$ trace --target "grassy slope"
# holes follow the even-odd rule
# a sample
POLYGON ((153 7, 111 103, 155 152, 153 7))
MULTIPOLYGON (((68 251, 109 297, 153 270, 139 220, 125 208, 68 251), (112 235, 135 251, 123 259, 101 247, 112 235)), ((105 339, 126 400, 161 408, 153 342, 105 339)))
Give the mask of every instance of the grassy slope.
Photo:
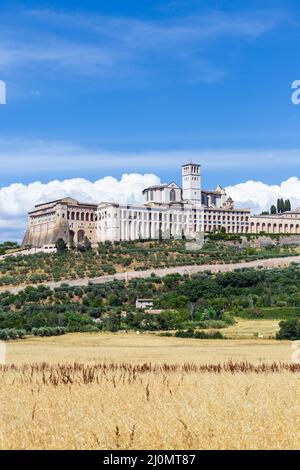
POLYGON ((10 257, 0 261, 0 286, 13 286, 28 284, 36 284, 51 281, 68 280, 87 277, 94 277, 126 271, 198 264, 234 263, 246 260, 247 261, 298 254, 298 249, 293 247, 285 248, 276 247, 269 249, 261 249, 247 248, 241 251, 239 247, 217 241, 208 241, 200 251, 191 252, 186 249, 185 242, 181 240, 164 242, 157 241, 149 242, 121 243, 114 246, 108 245, 102 245, 99 254, 95 251, 83 253, 71 252, 64 255, 44 254, 10 257))

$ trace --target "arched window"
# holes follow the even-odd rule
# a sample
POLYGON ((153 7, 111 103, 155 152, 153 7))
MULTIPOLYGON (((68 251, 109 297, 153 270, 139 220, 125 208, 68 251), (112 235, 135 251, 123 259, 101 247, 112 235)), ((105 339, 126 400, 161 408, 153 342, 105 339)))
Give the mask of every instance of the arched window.
POLYGON ((170 201, 173 202, 176 200, 176 193, 174 189, 171 189, 170 194, 170 201))

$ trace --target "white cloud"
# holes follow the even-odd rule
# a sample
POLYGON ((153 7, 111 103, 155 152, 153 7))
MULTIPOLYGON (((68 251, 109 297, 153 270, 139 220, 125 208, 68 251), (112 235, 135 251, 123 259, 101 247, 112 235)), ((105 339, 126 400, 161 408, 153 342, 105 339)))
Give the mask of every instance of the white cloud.
MULTIPOLYGON (((37 182, 26 185, 18 183, 0 189, 0 242, 8 239, 15 240, 21 240, 26 227, 27 212, 33 208, 35 204, 70 196, 83 202, 91 202, 98 203, 102 201, 111 201, 123 203, 141 202, 142 198, 141 192, 146 187, 160 182, 159 177, 153 174, 124 174, 119 181, 110 175, 95 182, 91 182, 83 178, 67 179, 63 181, 55 180, 45 184, 37 182)), ((270 185, 257 181, 249 181, 225 188, 227 192, 235 201, 238 207, 251 207, 254 213, 259 213, 263 210, 268 209, 280 197, 291 200, 293 208, 300 206, 300 180, 296 177, 292 177, 278 185, 270 185)))
POLYGON ((152 174, 142 174, 133 173, 131 174, 123 174, 120 180, 110 176, 105 177, 97 181, 93 182, 80 178, 68 179, 63 181, 55 180, 45 184, 38 182, 31 183, 27 185, 19 183, 8 186, 0 189, 0 241, 4 241, 8 237, 13 240, 21 240, 26 226, 27 212, 33 208, 35 204, 58 199, 64 197, 69 196, 84 202, 98 203, 102 201, 110 201, 124 203, 140 202, 142 190, 146 187, 160 182, 159 178, 152 174))
POLYGON ((271 205, 275 203, 276 204, 278 198, 290 199, 292 206, 294 209, 300 206, 300 180, 296 177, 292 177, 282 182, 280 185, 268 185, 262 182, 252 180, 232 186, 226 188, 227 192, 235 201, 239 207, 246 207, 251 208, 254 213, 259 213, 265 210, 269 210, 271 205))

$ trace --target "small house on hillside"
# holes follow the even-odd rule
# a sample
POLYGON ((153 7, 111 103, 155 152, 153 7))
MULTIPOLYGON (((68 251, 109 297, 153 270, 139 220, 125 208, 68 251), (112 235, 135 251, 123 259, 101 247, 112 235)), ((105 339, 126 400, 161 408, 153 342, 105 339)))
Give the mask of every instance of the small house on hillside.
POLYGON ((154 304, 153 299, 149 299, 141 298, 140 299, 136 299, 136 309, 152 309, 154 304))

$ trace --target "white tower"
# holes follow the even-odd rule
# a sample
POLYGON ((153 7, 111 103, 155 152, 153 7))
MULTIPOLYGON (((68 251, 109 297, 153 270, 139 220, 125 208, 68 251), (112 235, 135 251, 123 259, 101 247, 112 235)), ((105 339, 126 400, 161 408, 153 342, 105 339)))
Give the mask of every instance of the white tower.
POLYGON ((183 193, 182 195, 184 200, 187 200, 200 203, 201 205, 201 166, 198 164, 190 163, 188 164, 182 165, 182 187, 183 193))

